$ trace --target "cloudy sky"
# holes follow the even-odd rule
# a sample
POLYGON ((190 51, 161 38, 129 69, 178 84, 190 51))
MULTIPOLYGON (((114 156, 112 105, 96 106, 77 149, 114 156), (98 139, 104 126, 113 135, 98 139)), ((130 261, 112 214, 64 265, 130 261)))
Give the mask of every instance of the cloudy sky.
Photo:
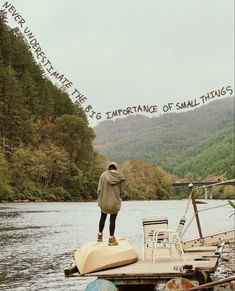
MULTIPOLYGON (((233 0, 142 0, 121 0, 117 1, 107 0, 89 0, 85 1, 75 0, 13 0, 8 2, 15 6, 16 10, 25 19, 26 23, 35 36, 56 70, 64 74, 73 82, 73 86, 88 98, 85 105, 92 105, 94 111, 102 113, 120 108, 124 108, 139 105, 157 105, 160 110, 164 104, 197 98, 209 92, 229 85, 234 88, 233 78, 234 49, 233 28, 234 23, 233 6, 233 0)), ((17 25, 9 13, 8 20, 11 28, 17 25)), ((96 123, 95 119, 89 119, 92 125, 96 123)), ((1 0, 1 6, 7 1, 1 0)))

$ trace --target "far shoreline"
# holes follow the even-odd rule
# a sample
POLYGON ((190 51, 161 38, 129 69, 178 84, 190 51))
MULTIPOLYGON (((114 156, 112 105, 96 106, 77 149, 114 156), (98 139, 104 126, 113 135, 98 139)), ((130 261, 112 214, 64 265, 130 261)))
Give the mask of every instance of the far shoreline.
MULTIPOLYGON (((52 201, 48 200, 38 200, 34 201, 26 199, 24 200, 16 200, 12 201, 2 200, 1 199, 0 204, 13 204, 34 203, 70 203, 89 202, 97 202, 97 200, 96 199, 82 200, 77 200, 73 201, 69 200, 65 201, 59 200, 52 201)), ((177 201, 188 200, 187 196, 186 198, 182 198, 176 199, 178 198, 168 199, 146 199, 134 200, 136 199, 130 200, 122 200, 122 202, 129 202, 140 201, 144 202, 151 201, 177 201)), ((210 201, 222 200, 225 201, 231 199, 231 198, 227 198, 206 199, 196 199, 196 204, 207 204, 209 200, 210 201)))

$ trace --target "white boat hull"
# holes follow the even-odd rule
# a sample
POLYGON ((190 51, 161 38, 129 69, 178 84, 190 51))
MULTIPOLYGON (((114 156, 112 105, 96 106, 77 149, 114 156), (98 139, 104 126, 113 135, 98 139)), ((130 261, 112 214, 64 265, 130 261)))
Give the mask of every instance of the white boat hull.
POLYGON ((108 241, 100 242, 89 242, 82 245, 75 253, 75 258, 76 264, 80 274, 85 274, 101 270, 112 268, 129 264, 135 262, 138 258, 138 254, 136 250, 132 247, 126 239, 119 239, 119 245, 115 246, 109 246, 108 241))

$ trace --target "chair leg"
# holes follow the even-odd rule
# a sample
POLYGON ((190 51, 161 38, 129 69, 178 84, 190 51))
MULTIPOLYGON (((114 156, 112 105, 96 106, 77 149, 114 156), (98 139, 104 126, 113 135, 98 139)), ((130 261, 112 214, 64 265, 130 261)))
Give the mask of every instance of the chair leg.
POLYGON ((156 262, 156 247, 157 249, 156 241, 154 241, 153 244, 152 258, 151 258, 154 263, 156 262))
POLYGON ((153 253, 152 260, 155 264, 156 260, 157 250, 157 245, 158 239, 159 231, 155 231, 157 232, 154 234, 153 249, 153 253))
POLYGON ((172 252, 172 244, 173 246, 172 239, 172 233, 169 233, 170 245, 170 256, 171 258, 173 253, 172 252))
POLYGON ((186 258, 184 252, 181 241, 180 240, 179 236, 176 232, 175 235, 179 245, 181 256, 183 256, 185 262, 186 262, 186 258))
POLYGON ((183 257, 185 262, 186 262, 186 260, 183 248, 179 236, 175 231, 171 230, 167 229, 169 230, 159 230, 154 233, 153 251, 152 254, 152 261, 156 262, 157 247, 158 237, 160 232, 166 232, 164 233, 168 234, 168 242, 169 246, 168 248, 170 253, 170 257, 173 257, 173 243, 176 247, 177 243, 179 246, 180 257, 184 256, 183 257))

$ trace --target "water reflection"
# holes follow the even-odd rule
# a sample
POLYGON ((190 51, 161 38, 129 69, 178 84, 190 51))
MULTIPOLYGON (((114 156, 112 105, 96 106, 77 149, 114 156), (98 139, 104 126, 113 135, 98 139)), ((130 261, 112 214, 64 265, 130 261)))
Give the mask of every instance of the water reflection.
POLYGON ((2 209, 3 211, 3 208, 0 208, 0 214, 0 218, 11 218, 19 216, 19 212, 16 211, 12 212, 1 212, 2 209))

